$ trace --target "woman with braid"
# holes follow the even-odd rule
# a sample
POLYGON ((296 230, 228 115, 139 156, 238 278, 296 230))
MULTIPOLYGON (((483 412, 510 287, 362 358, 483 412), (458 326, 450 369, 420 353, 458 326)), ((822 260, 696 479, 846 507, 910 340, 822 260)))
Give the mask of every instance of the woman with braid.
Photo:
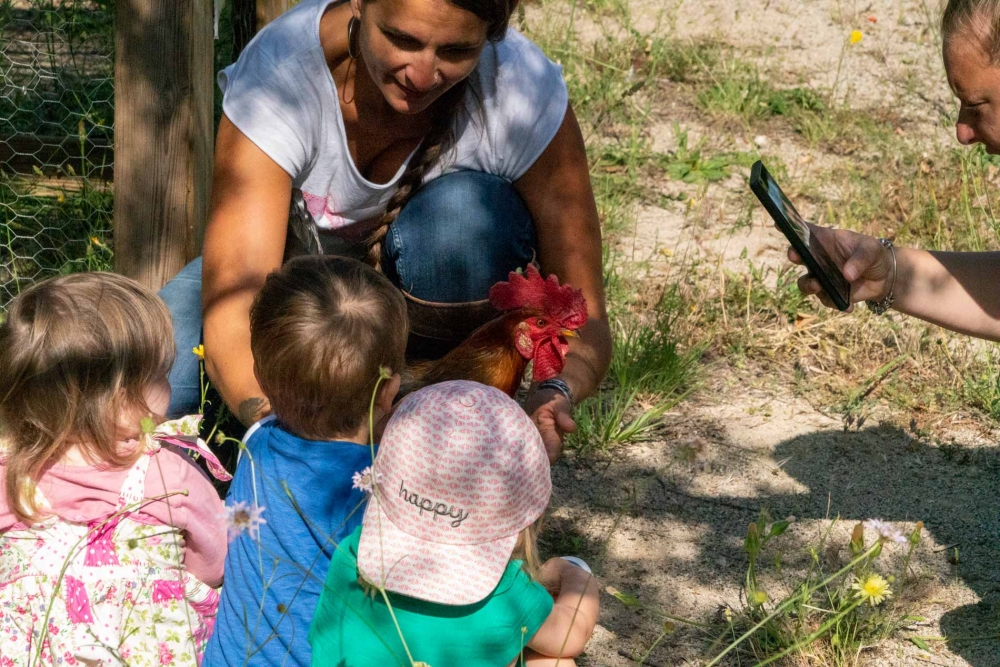
MULTIPOLYGON (((539 427, 550 453, 559 452, 563 433, 573 429, 572 402, 593 392, 610 364, 611 343, 602 285, 600 231, 581 130, 570 106, 561 68, 508 24, 519 0, 305 0, 262 30, 234 64, 219 74, 224 114, 218 131, 211 211, 203 254, 161 292, 174 316, 179 350, 197 346, 203 328, 206 369, 214 385, 244 423, 251 425, 271 410, 252 371, 249 309, 266 276, 294 254, 321 253, 361 258, 384 273, 406 298, 411 324, 410 354, 425 357, 440 355, 493 315, 486 299, 490 286, 531 262, 584 292, 591 317, 573 341, 557 386, 533 391, 524 406, 539 427)), ((187 410, 198 397, 197 359, 183 353, 171 379, 175 399, 171 411, 187 410)))

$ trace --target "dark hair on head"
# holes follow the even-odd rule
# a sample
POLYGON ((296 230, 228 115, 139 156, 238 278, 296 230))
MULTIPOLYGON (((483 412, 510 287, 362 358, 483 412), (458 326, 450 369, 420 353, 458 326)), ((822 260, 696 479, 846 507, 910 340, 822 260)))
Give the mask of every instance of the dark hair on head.
POLYGON ((10 302, 6 319, 0 327, 0 423, 3 429, 0 453, 5 459, 5 492, 8 505, 21 522, 32 523, 38 510, 32 489, 47 465, 60 459, 70 445, 76 445, 86 460, 115 469, 132 465, 142 450, 119 451, 121 438, 139 433, 139 421, 150 412, 145 393, 158 383, 165 382, 174 358, 171 317, 165 305, 153 292, 130 279, 114 274, 97 272, 56 277, 34 285, 10 302), (135 420, 133 433, 121 433, 123 418, 135 420))
POLYGON ((941 31, 944 44, 947 45, 950 39, 960 36, 973 38, 978 40, 991 65, 1000 65, 1000 0, 949 0, 942 18, 941 31))
POLYGON ((372 395, 383 367, 396 374, 402 370, 408 333, 406 305, 401 292, 385 277, 358 260, 332 256, 304 256, 293 259, 268 276, 250 311, 251 345, 257 377, 276 417, 293 433, 308 440, 329 440, 356 432, 367 417, 372 395))
MULTIPOLYGON (((371 266, 381 270, 384 237, 402 209, 422 186, 425 175, 455 143, 454 122, 463 109, 467 91, 477 78, 474 70, 471 75, 456 84, 437 101, 433 123, 399 180, 397 188, 390 199, 375 231, 369 236, 366 260, 371 266)), ((450 4, 472 13, 487 24, 487 39, 494 43, 503 40, 506 35, 511 17, 521 0, 447 0, 450 4)))
POLYGON ((500 41, 505 37, 511 17, 519 4, 519 0, 448 0, 449 3, 461 9, 471 12, 487 24, 487 39, 492 42, 500 41))

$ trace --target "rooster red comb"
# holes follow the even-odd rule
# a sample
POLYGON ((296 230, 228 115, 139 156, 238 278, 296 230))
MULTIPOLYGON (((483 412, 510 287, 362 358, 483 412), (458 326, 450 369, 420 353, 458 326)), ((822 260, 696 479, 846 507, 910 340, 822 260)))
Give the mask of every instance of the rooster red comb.
POLYGON ((533 265, 529 265, 525 273, 517 271, 509 273, 508 281, 495 284, 490 290, 489 297, 490 303, 499 310, 504 311, 522 308, 531 308, 541 311, 565 328, 576 330, 588 321, 586 301, 581 291, 568 285, 561 285, 555 275, 551 275, 545 280, 533 265))

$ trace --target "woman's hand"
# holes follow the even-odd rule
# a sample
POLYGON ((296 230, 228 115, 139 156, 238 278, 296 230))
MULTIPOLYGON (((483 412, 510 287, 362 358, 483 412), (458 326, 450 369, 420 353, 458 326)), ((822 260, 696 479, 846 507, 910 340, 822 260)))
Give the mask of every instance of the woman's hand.
MULTIPOLYGON (((827 252, 851 286, 851 304, 867 300, 882 300, 888 292, 892 280, 893 264, 891 253, 875 238, 846 230, 826 228, 807 223, 814 238, 827 252)), ((798 286, 802 293, 808 295, 817 295, 823 304, 832 308, 836 306, 823 290, 818 280, 809 273, 798 278, 798 286)), ((801 266, 804 262, 794 248, 788 249, 788 259, 801 266)))
POLYGON ((550 389, 540 389, 531 393, 525 403, 525 410, 529 414, 539 430, 549 458, 550 463, 555 463, 562 451, 564 434, 575 432, 577 427, 571 416, 572 407, 568 399, 560 392, 550 389))

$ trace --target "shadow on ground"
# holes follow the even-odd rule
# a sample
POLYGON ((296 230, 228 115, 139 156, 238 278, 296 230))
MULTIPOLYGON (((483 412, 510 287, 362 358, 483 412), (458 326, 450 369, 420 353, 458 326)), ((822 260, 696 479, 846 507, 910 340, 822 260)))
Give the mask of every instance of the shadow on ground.
MULTIPOLYGON (((660 444, 657 456, 633 456, 634 451, 603 461, 581 459, 556 466, 556 505, 601 517, 608 526, 619 516, 655 532, 657 524, 697 528, 693 554, 682 563, 668 534, 663 534, 662 553, 655 558, 668 578, 682 575, 714 591, 734 585, 733 571, 726 571, 727 563, 743 565, 742 543, 747 524, 765 507, 776 517, 793 515, 801 519, 825 519, 829 511, 850 523, 871 518, 909 522, 922 520, 941 553, 922 553, 923 568, 935 570, 940 581, 961 580, 981 601, 947 610, 940 622, 949 650, 974 667, 1000 666, 1000 621, 1000 449, 989 447, 929 446, 894 428, 880 427, 856 431, 827 430, 794 437, 778 444, 771 454, 740 448, 739 443, 727 442, 719 427, 708 435, 713 453, 694 465, 684 445, 660 444), (718 479, 721 493, 709 495, 691 490, 704 487, 705 476, 718 479), (726 480, 743 479, 739 492, 726 493, 726 480), (790 476, 784 485, 773 482, 778 474, 790 476), (957 547, 959 564, 948 562, 957 547)), ((649 567, 604 560, 600 541, 578 539, 577 547, 613 577, 629 570, 633 581, 639 581, 649 567)), ((608 627, 624 639, 636 626, 623 610, 608 609, 608 627)), ((795 538, 803 548, 810 540, 790 534, 789 552, 795 551, 795 538)), ((564 548, 574 545, 571 536, 559 545, 564 548)), ((664 664, 682 664, 674 657, 664 664)))

